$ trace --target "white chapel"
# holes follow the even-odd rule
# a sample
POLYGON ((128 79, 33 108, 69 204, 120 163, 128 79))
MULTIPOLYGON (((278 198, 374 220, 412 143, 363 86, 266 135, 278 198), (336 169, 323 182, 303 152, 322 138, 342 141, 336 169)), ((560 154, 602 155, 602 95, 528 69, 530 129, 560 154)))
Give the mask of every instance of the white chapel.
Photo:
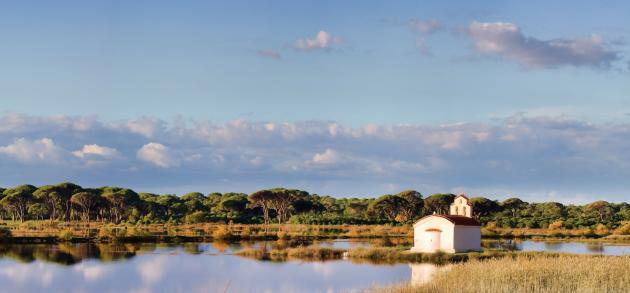
POLYGON ((411 249, 411 252, 416 252, 433 253, 439 251, 450 253, 464 252, 469 251, 481 251, 481 225, 473 216, 472 205, 464 194, 459 194, 450 206, 450 212, 448 215, 442 214, 436 214, 423 217, 414 223, 414 245, 411 249))

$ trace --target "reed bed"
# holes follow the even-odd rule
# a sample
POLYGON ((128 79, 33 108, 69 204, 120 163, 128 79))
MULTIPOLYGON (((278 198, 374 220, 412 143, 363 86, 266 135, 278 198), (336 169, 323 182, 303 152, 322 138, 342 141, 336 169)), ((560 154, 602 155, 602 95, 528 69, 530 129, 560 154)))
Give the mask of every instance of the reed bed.
POLYGON ((257 249, 248 249, 239 251, 235 253, 236 255, 263 260, 283 261, 289 259, 319 260, 324 261, 322 260, 342 259, 345 250, 325 247, 320 247, 310 246, 308 247, 302 247, 283 249, 276 250, 276 249, 271 250, 257 249))
POLYGON ((421 293, 461 292, 466 293, 471 292, 537 292, 541 293, 562 292, 628 292, 630 285, 630 256, 595 256, 573 255, 539 255, 519 255, 515 257, 499 258, 484 260, 471 260, 465 263, 453 264, 450 269, 437 273, 433 279, 427 283, 419 286, 405 285, 367 290, 372 292, 421 293))
POLYGON ((512 258, 520 256, 526 257, 530 257, 539 255, 543 255, 551 257, 560 255, 558 253, 542 252, 526 252, 498 250, 488 250, 481 252, 449 253, 438 252, 434 253, 413 253, 406 250, 402 247, 362 247, 350 249, 346 256, 351 260, 356 262, 385 263, 432 263, 436 264, 457 263, 472 260, 480 260, 509 257, 512 258))
POLYGON ((321 225, 279 224, 266 225, 258 224, 230 224, 212 223, 190 224, 128 224, 124 223, 118 224, 99 222, 88 222, 30 221, 22 222, 0 221, 0 226, 9 231, 8 237, 43 237, 56 238, 63 232, 78 238, 97 240, 101 238, 116 239, 123 241, 127 238, 133 239, 141 237, 149 241, 151 237, 158 239, 165 239, 162 237, 199 237, 211 239, 229 239, 233 240, 244 239, 284 239, 307 238, 315 239, 405 237, 409 236, 412 228, 407 226, 373 225, 321 225))
POLYGON ((482 237, 487 238, 600 238, 609 235, 609 233, 598 233, 595 230, 586 228, 574 229, 563 229, 559 228, 555 229, 543 228, 501 228, 489 226, 482 228, 482 237))

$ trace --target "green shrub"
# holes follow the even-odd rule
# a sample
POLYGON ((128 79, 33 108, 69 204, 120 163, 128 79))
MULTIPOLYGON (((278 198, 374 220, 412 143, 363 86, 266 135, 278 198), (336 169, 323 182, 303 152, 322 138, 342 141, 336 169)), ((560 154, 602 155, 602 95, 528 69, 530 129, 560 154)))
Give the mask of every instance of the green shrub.
POLYGON ((188 224, 204 223, 209 221, 209 214, 205 212, 199 211, 198 211, 185 216, 184 218, 184 222, 188 224))
POLYGON ((71 241, 74 237, 73 231, 68 229, 65 229, 58 233, 57 238, 61 241, 71 241))
POLYGON ((11 230, 9 228, 5 227, 0 227, 0 241, 3 241, 9 239, 12 235, 11 230))
POLYGON ((112 227, 104 226, 99 229, 97 236, 100 240, 116 240, 119 238, 124 237, 128 234, 127 233, 126 229, 122 229, 114 227, 112 227))

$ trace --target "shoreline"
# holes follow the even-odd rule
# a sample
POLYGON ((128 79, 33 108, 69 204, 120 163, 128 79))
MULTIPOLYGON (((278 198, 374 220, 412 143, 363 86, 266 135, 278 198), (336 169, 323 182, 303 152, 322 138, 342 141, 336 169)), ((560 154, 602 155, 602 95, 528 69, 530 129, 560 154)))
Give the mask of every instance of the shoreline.
MULTIPOLYGON (((139 225, 96 222, 55 222, 41 221, 13 222, 0 222, 0 242, 20 244, 52 243, 67 242, 82 243, 91 242, 95 243, 104 242, 136 243, 140 242, 155 243, 202 242, 224 240, 280 240, 285 239, 302 240, 349 239, 393 239, 401 243, 413 243, 412 227, 408 225, 319 225, 297 224, 271 224, 266 226, 261 224, 230 224, 214 223, 192 224, 151 224, 139 225)), ((482 228, 482 241, 500 240, 564 241, 630 243, 630 235, 611 235, 583 234, 581 230, 512 229, 494 229, 482 228)))

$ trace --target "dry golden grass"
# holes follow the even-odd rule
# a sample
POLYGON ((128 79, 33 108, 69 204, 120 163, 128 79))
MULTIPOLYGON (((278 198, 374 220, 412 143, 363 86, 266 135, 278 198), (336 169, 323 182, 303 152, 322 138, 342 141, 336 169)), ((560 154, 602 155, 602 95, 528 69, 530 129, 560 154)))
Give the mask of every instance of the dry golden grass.
POLYGON ((437 273, 434 279, 423 285, 416 286, 408 285, 395 287, 372 289, 377 292, 396 292, 400 293, 417 292, 421 293, 428 292, 460 292, 464 293, 473 292, 538 292, 542 293, 553 292, 628 292, 630 288, 630 256, 590 256, 568 255, 553 256, 545 255, 531 255, 511 258, 492 259, 480 261, 476 260, 452 265, 450 269, 437 273))
MULTIPOLYGON (((482 235, 489 237, 504 237, 527 238, 534 238, 539 237, 544 238, 551 237, 558 238, 569 237, 576 238, 585 237, 594 237, 596 232, 591 229, 568 229, 557 227, 560 225, 554 225, 547 229, 543 228, 499 228, 489 225, 482 229, 482 235)), ((597 236, 604 236, 608 234, 604 233, 597 236)))
POLYGON ((217 230, 229 230, 235 238, 298 238, 302 237, 319 238, 336 238, 340 237, 357 238, 372 238, 388 236, 399 237, 409 235, 411 228, 407 226, 367 225, 312 225, 290 224, 274 224, 266 226, 259 224, 223 224, 211 223, 189 224, 117 224, 98 222, 74 222, 27 221, 22 223, 7 221, 0 221, 2 225, 11 231, 11 235, 18 237, 54 237, 63 231, 71 231, 73 235, 83 237, 98 237, 100 230, 124 230, 133 229, 137 231, 141 231, 141 235, 146 236, 150 235, 159 236, 212 237, 217 230))
POLYGON ((323 260, 340 259, 345 251, 341 249, 322 247, 308 246, 310 247, 300 247, 284 249, 263 250, 261 249, 248 249, 239 251, 235 253, 236 255, 263 260, 283 261, 289 259, 316 260, 323 260))

